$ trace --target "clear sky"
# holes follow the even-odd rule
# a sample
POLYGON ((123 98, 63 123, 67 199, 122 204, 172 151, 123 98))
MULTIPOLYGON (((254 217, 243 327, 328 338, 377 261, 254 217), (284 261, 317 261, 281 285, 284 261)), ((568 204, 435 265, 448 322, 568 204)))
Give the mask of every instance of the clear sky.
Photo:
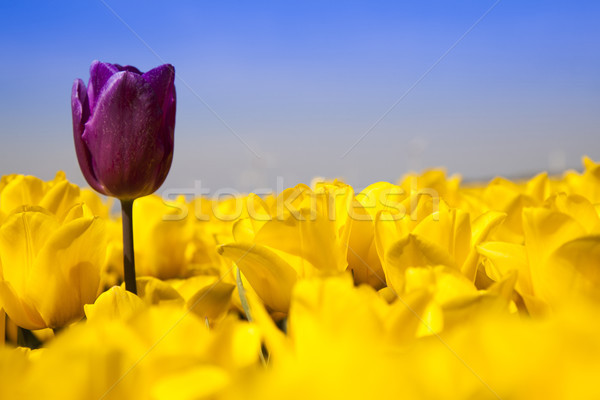
POLYGON ((0 1, 0 173, 29 173, 48 179, 61 168, 73 182, 85 183, 77 165, 72 138, 70 94, 74 78, 88 79, 92 60, 134 65, 145 71, 165 62, 175 65, 177 76, 178 104, 174 163, 164 188, 192 188, 196 180, 212 191, 225 187, 247 190, 276 186, 279 175, 285 187, 308 181, 314 176, 341 177, 358 188, 380 180, 394 181, 409 170, 441 165, 470 179, 533 174, 542 170, 559 171, 565 168, 580 168, 580 157, 585 154, 600 161, 600 1, 296 1, 248 2, 243 1, 56 1, 0 1))

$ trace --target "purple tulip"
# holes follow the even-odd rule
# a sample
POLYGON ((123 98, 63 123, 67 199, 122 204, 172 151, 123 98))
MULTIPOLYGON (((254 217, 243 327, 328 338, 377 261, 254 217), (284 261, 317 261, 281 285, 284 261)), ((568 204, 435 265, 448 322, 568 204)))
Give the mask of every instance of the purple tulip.
POLYGON ((173 66, 166 64, 144 73, 133 67, 94 61, 90 68, 90 78, 87 89, 82 79, 75 80, 72 91, 72 111, 75 146, 80 167, 89 185, 100 193, 124 200, 130 200, 153 193, 158 189, 167 176, 173 156, 176 97, 174 83, 175 72, 173 66))

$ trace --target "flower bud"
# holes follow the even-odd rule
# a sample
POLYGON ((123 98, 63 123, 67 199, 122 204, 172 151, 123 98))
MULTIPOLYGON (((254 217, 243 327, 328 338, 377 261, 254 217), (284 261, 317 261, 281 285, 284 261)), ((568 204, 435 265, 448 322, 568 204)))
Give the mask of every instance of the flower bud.
POLYGON ((124 200, 130 200, 150 194, 157 190, 166 178, 171 165, 173 153, 176 100, 174 81, 175 72, 173 66, 166 64, 144 73, 133 67, 94 61, 91 66, 88 88, 80 78, 74 82, 71 101, 75 147, 80 167, 88 184, 100 193, 124 200))

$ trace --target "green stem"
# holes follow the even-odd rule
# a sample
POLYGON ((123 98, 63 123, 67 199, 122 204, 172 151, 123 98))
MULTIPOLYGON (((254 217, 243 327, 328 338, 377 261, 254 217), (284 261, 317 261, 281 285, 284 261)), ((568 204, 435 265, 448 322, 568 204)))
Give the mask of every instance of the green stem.
POLYGON ((132 215, 133 200, 121 200, 123 231, 123 247, 124 269, 125 286, 127 291, 137 294, 135 268, 133 234, 132 215))

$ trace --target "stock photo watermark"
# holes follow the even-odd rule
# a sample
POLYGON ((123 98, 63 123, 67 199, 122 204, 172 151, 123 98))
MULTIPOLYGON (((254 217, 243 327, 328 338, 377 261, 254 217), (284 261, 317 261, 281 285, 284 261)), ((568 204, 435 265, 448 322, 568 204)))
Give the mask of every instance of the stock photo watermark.
POLYGON ((284 220, 313 221, 323 217, 331 222, 343 217, 358 221, 373 221, 378 213, 381 220, 400 220, 406 218, 416 222, 423 216, 418 214, 427 213, 435 221, 439 220, 439 194, 434 188, 419 188, 416 179, 410 180, 410 189, 390 184, 376 190, 364 191, 355 194, 350 186, 336 184, 326 181, 313 182, 314 190, 303 184, 284 189, 283 177, 277 177, 277 190, 265 188, 255 190, 250 193, 243 193, 233 188, 226 187, 215 190, 203 186, 201 180, 196 180, 193 187, 164 189, 161 193, 164 205, 171 210, 162 216, 163 221, 181 221, 191 216, 199 221, 209 221, 213 219, 220 221, 233 221, 246 217, 257 221, 284 220))

